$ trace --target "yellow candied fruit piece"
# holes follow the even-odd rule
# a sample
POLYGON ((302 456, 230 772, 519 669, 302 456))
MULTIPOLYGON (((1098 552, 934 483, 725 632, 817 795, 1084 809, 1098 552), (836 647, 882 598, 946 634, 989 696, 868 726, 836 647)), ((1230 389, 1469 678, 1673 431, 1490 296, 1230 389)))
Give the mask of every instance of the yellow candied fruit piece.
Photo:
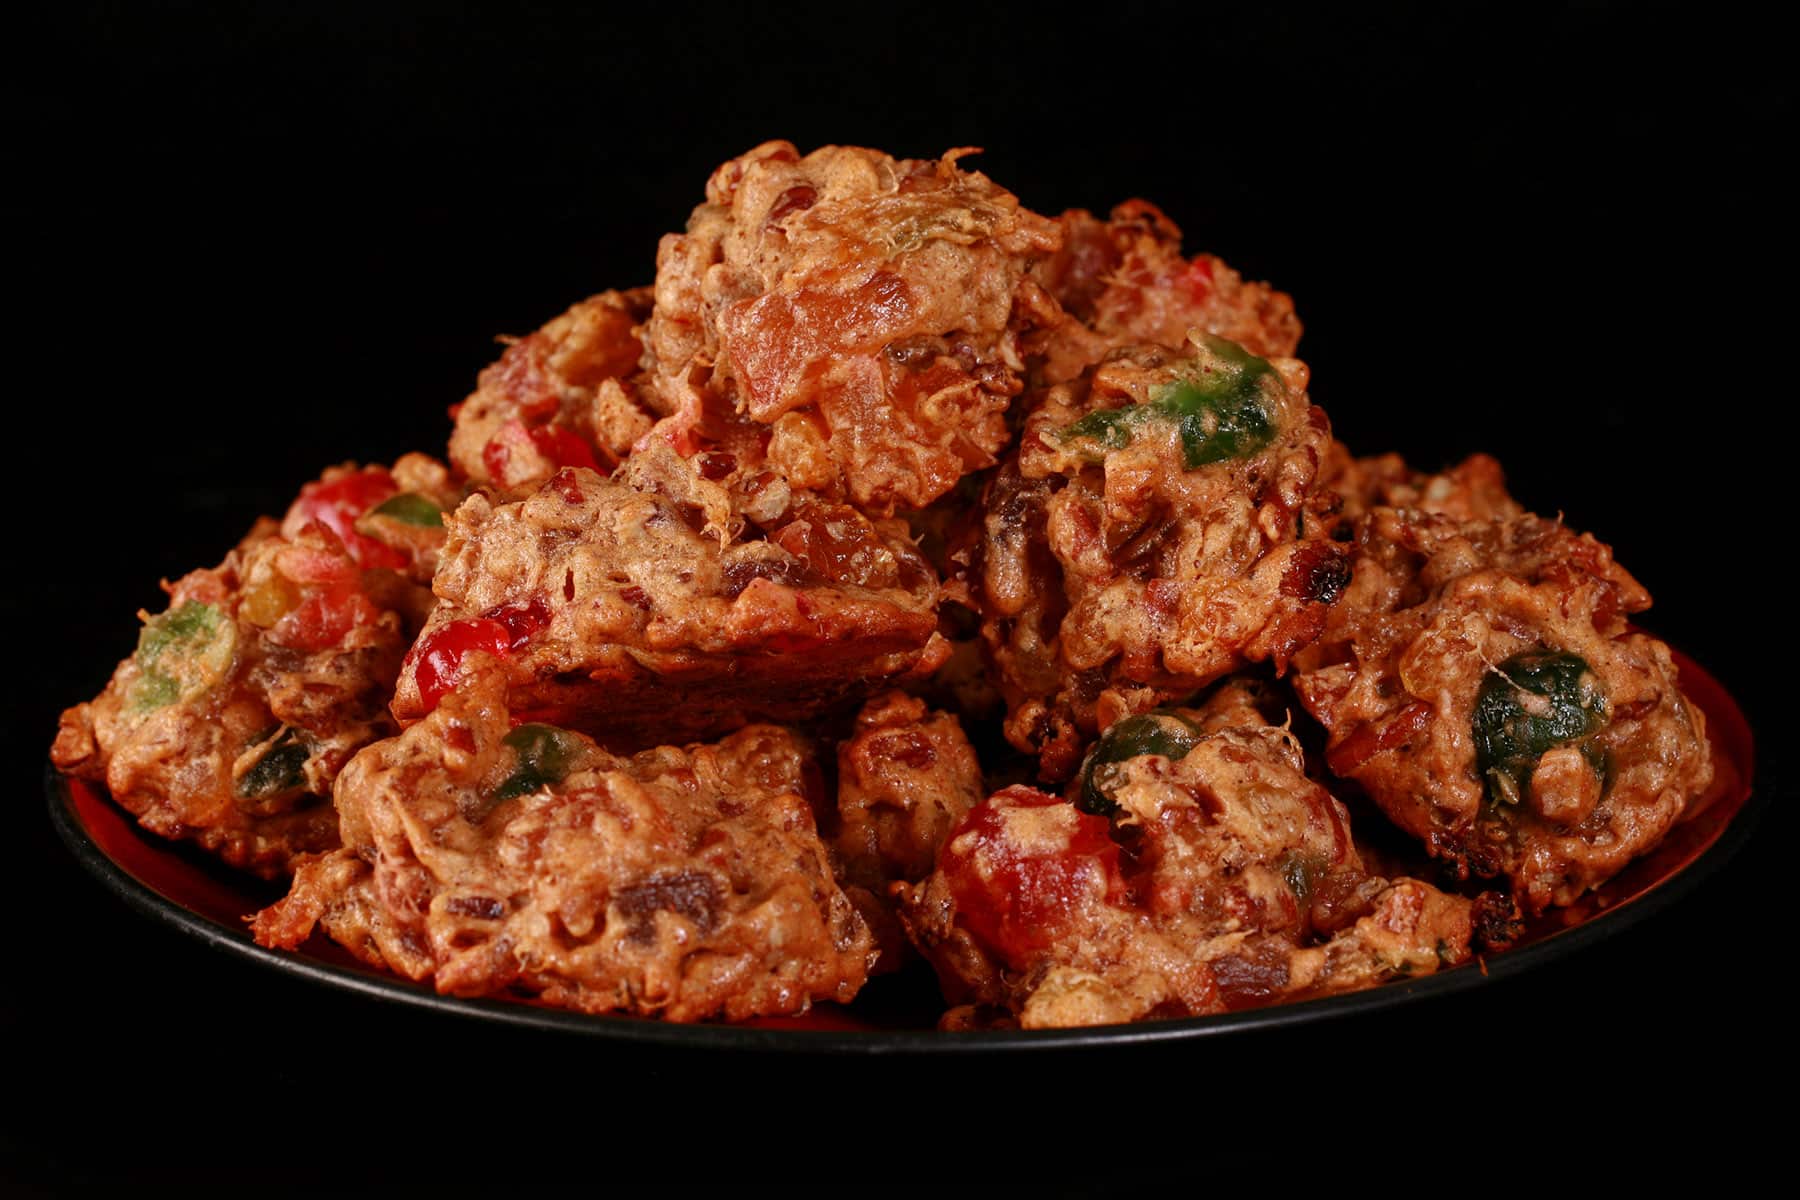
POLYGON ((242 595, 238 612, 243 619, 261 628, 272 628, 280 619, 299 605, 301 596, 298 588, 281 574, 271 571, 249 586, 242 595))

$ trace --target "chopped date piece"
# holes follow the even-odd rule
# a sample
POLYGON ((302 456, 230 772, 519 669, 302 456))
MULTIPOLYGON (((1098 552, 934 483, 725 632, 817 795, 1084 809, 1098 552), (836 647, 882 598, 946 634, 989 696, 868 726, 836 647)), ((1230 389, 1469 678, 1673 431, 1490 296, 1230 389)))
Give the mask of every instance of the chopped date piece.
POLYGON ((1332 544, 1314 541, 1306 544, 1294 558, 1282 578, 1281 589, 1283 595, 1327 605, 1335 603, 1342 595, 1351 580, 1351 571, 1347 557, 1343 550, 1332 544))
POLYGON ((706 452, 697 456, 696 467, 701 477, 710 481, 716 481, 732 474, 737 468, 737 459, 728 452, 706 452))
POLYGON ((718 912, 723 903, 720 885, 713 875, 701 871, 679 870, 654 874, 642 882, 621 888, 613 894, 613 906, 630 920, 630 939, 639 943, 652 944, 656 941, 656 913, 671 913, 683 918, 703 935, 713 932, 718 926, 718 912))
MULTIPOLYGON (((807 561, 788 557, 769 557, 753 558, 739 557, 725 564, 721 571, 722 581, 722 594, 729 598, 737 598, 754 580, 765 579, 792 588, 803 587, 810 573, 807 561)), ((632 588, 631 602, 646 609, 651 607, 647 594, 640 589, 632 588)))
POLYGON ((808 565, 813 578, 835 584, 851 584, 863 587, 891 587, 897 585, 903 559, 885 544, 872 522, 850 507, 810 504, 799 507, 796 519, 773 534, 771 540, 808 565))
POLYGON ((473 896, 456 896, 449 899, 445 906, 447 912, 454 915, 471 917, 486 921, 498 921, 506 915, 506 907, 504 902, 493 897, 473 896))

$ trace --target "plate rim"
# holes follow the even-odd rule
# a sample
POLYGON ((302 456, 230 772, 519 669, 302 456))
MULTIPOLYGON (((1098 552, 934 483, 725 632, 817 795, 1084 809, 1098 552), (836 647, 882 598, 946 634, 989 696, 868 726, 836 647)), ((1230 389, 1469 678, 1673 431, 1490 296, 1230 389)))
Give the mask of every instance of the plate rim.
MULTIPOLYGON (((1738 698, 1692 656, 1680 654, 1683 670, 1694 669, 1708 692, 1722 700, 1741 745, 1742 802, 1707 847, 1669 876, 1600 914, 1522 946, 1442 972, 1345 993, 1235 1012, 1130 1024, 1039 1030, 852 1030, 670 1022, 624 1015, 587 1013, 517 1002, 441 994, 422 983, 356 965, 345 966, 257 945, 247 934, 161 894, 102 849, 79 816, 70 779, 46 760, 43 781, 52 826, 80 865, 117 898, 139 914, 234 957, 317 986, 352 992, 377 1001, 523 1029, 599 1038, 636 1045, 736 1051, 852 1055, 965 1055, 1053 1048, 1086 1049, 1168 1044, 1310 1025, 1459 994, 1471 988, 1521 975, 1623 932, 1679 902, 1712 877, 1747 844, 1771 802, 1774 788, 1757 786, 1755 731, 1738 698)), ((103 784, 89 784, 115 806, 103 784)), ((155 849, 180 852, 179 842, 155 849)), ((142 839, 143 831, 132 822, 131 832, 142 839)))

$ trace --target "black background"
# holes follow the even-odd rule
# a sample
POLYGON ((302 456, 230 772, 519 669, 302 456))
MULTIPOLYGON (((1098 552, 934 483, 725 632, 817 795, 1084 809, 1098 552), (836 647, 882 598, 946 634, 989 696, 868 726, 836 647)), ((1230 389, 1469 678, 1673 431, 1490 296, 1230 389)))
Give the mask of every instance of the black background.
POLYGON ((78 8, 15 39, 4 87, 14 311, 10 363, 14 521, 5 628, 18 665, 3 700, 17 851, 9 857, 4 1025, 24 1114, 0 1132, 8 1172, 27 1191, 167 1178, 204 1191, 537 1186, 566 1174, 600 1190, 637 1167, 676 1177, 902 1192, 1017 1171, 1059 1181, 1219 1176, 1243 1166, 1309 1191, 1344 1175, 1395 1188, 1468 1174, 1510 1179, 1559 1146, 1588 1167, 1756 1151, 1765 1127, 1741 1081, 1791 1064, 1785 997, 1768 964, 1784 959, 1788 702, 1778 674, 1793 655, 1786 595, 1792 243, 1772 179, 1793 145, 1793 89, 1780 33, 1716 5, 1394 6, 1359 11, 1105 4, 1075 15, 1039 9, 590 7, 415 5, 78 8), (136 638, 133 609, 161 604, 155 581, 216 560, 259 512, 275 512, 326 463, 442 448, 448 418, 503 333, 524 333, 588 292, 650 281, 657 236, 680 227, 714 164, 769 138, 869 144, 912 157, 983 145, 978 165, 1040 212, 1152 198, 1203 248, 1296 296, 1318 400, 1351 446, 1438 466, 1479 448, 1499 455, 1521 500, 1599 534, 1659 598, 1646 624, 1711 667, 1744 702, 1760 737, 1757 791, 1774 799, 1749 849, 1675 908, 1560 967, 1389 1016, 1184 1050, 929 1063, 629 1052, 383 1008, 260 973, 138 919, 80 873, 43 820, 40 773, 58 709, 93 695, 136 638))

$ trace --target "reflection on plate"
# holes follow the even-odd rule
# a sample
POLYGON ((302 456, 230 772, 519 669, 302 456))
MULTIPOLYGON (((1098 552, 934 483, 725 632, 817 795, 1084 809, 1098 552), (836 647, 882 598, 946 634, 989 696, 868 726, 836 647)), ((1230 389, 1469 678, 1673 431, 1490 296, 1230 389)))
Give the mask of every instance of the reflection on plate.
POLYGON ((741 1025, 675 1025, 634 1017, 593 1016, 540 1006, 528 999, 470 1000, 438 995, 427 987, 367 967, 318 934, 298 954, 266 950, 250 941, 245 917, 281 896, 285 886, 236 874, 195 849, 147 834, 96 785, 48 773, 51 819, 85 868, 132 906, 210 944, 279 971, 368 996, 506 1023, 633 1041, 723 1047, 865 1052, 982 1050, 1186 1039, 1309 1022, 1457 991, 1561 957, 1629 925, 1676 899, 1731 855, 1748 834, 1755 815, 1748 812, 1754 745, 1744 714, 1716 680, 1677 651, 1682 688, 1705 714, 1714 752, 1715 780, 1704 798, 1657 849, 1575 905, 1534 921, 1521 946, 1461 968, 1346 995, 1217 1016, 1088 1029, 945 1034, 931 1027, 942 1006, 928 972, 912 971, 876 980, 849 1006, 822 1004, 800 1017, 761 1019, 741 1025))

